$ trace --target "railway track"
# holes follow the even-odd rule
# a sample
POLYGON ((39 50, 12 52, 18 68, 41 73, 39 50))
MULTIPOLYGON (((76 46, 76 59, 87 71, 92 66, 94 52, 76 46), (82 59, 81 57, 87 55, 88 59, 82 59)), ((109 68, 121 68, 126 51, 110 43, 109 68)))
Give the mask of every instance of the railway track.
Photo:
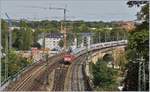
MULTIPOLYGON (((87 62, 85 62, 86 60, 86 54, 84 54, 80 56, 74 61, 73 62, 69 68, 68 69, 67 75, 65 81, 64 87, 64 91, 91 91, 92 89, 90 86, 89 82, 89 78, 87 77, 85 73, 85 68, 84 70, 85 66, 84 65, 86 64, 83 64, 87 62)), ((92 53, 96 52, 97 51, 92 51, 92 53)), ((106 47, 105 51, 107 49, 106 47)))
MULTIPOLYGON (((36 84, 37 85, 33 85, 31 90, 34 91, 44 91, 48 89, 46 87, 49 85, 53 85, 51 84, 45 84, 46 74, 47 76, 46 71, 45 71, 40 75, 38 76, 40 77, 37 77, 35 82, 32 84, 36 84), (41 87, 42 87, 42 88, 41 89, 41 87)), ((49 64, 48 71, 48 77, 49 75, 50 74, 55 70, 61 66, 61 61, 63 60, 59 60, 59 62, 56 62, 52 64, 49 64)))
MULTIPOLYGON (((18 80, 13 83, 11 83, 12 85, 7 89, 5 90, 12 91, 30 91, 38 89, 36 87, 39 85, 34 84, 36 80, 40 80, 40 78, 43 78, 43 73, 44 75, 45 73, 45 68, 46 62, 38 62, 40 63, 33 65, 35 66, 32 66, 25 72, 20 76, 18 80), (37 89, 34 89, 35 88, 37 89)), ((57 62, 59 62, 62 58, 63 60, 63 54, 59 54, 59 55, 51 57, 50 59, 49 57, 49 68, 53 68, 51 66, 55 65, 54 66, 56 67, 57 66, 57 62)), ((45 79, 41 79, 43 80, 45 79)), ((42 82, 44 81, 40 81, 42 82)))
POLYGON ((79 60, 74 63, 72 67, 74 68, 72 68, 71 81, 72 81, 71 84, 72 82, 71 86, 71 90, 74 91, 84 91, 84 86, 85 88, 84 84, 84 80, 82 70, 82 66, 85 61, 86 57, 85 59, 85 56, 81 57, 80 56, 79 60))
POLYGON ((33 80, 32 76, 36 76, 37 75, 41 72, 43 71, 39 71, 45 68, 46 67, 42 66, 39 68, 35 71, 26 77, 18 86, 13 89, 13 90, 17 91, 15 90, 19 91, 27 89, 27 87, 30 87, 29 82, 30 83, 32 83, 28 81, 33 81, 33 80), (28 84, 29 86, 25 86, 28 84))
MULTIPOLYGON (((47 73, 46 71, 43 72, 43 74, 39 75, 39 77, 35 79, 38 81, 39 83, 37 84, 37 83, 33 83, 33 84, 37 84, 38 84, 33 86, 32 90, 34 90, 34 91, 44 91, 48 89, 46 88, 48 85, 52 85, 52 84, 46 84, 44 83, 46 78, 46 75, 47 75, 46 73, 47 73), (43 89, 40 89, 40 86, 43 86, 43 89), (38 85, 40 83, 40 85, 38 85), (40 81, 40 82, 39 81, 40 81)), ((59 60, 59 61, 51 64, 50 63, 48 68, 48 76, 49 76, 49 74, 51 74, 56 68, 60 67, 60 64, 62 60, 59 60)))
MULTIPOLYGON (((68 90, 73 91, 84 91, 85 89, 85 85, 83 71, 83 64, 86 58, 85 57, 85 56, 78 57, 73 63, 69 65, 64 65, 66 64, 62 63, 63 57, 61 54, 60 56, 49 59, 48 70, 49 75, 51 72, 55 71, 54 73, 54 77, 53 84, 49 84, 49 85, 53 85, 51 90, 54 91, 60 91, 67 90, 65 88, 66 82, 66 78, 68 82, 68 87, 67 92, 68 90), (69 74, 69 79, 67 79, 68 77, 68 72, 69 74)), ((47 89, 46 90, 47 85, 44 84, 47 72, 45 70, 46 62, 39 63, 34 66, 30 68, 30 69, 20 76, 19 80, 15 82, 15 84, 8 90, 13 91, 46 91, 47 89)))
POLYGON ((86 59, 86 57, 85 56, 81 56, 77 58, 70 66, 68 70, 67 75, 65 80, 65 84, 64 89, 66 91, 85 91, 86 89, 84 77, 83 70, 83 64, 85 63, 86 59))
POLYGON ((80 91, 80 90, 84 91, 84 83, 83 79, 82 66, 84 62, 82 61, 85 61, 85 57, 83 58, 84 57, 80 57, 76 59, 72 64, 68 65, 61 63, 60 62, 60 66, 55 69, 54 80, 52 91, 61 91, 65 90, 65 83, 67 75, 69 75, 71 80, 66 80, 69 82, 71 83, 68 83, 68 86, 70 86, 70 89, 74 91, 80 91), (69 74, 66 73, 70 72, 69 73, 69 74))
POLYGON ((64 63, 61 63, 60 68, 59 66, 56 70, 55 68, 54 81, 54 83, 52 91, 63 91, 64 89, 64 83, 65 79, 68 69, 69 65, 65 65, 64 63))

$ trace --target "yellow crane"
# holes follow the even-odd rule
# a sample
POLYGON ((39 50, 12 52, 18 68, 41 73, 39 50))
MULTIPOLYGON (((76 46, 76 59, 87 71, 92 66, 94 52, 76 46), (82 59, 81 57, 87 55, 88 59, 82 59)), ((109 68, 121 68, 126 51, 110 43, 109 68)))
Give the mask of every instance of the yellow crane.
MULTIPOLYGON (((65 5, 65 8, 55 7, 47 7, 35 6, 31 6, 30 8, 35 8, 42 9, 47 10, 45 9, 54 10, 62 10, 63 12, 63 16, 64 14, 63 19, 63 24, 61 21, 61 31, 64 35, 64 44, 63 48, 64 46, 64 51, 66 51, 67 45, 67 40, 66 42, 67 38, 66 40, 67 34, 65 22, 66 20, 66 12, 69 10, 67 10, 65 5)), ((28 7, 29 9, 29 5, 28 7)))

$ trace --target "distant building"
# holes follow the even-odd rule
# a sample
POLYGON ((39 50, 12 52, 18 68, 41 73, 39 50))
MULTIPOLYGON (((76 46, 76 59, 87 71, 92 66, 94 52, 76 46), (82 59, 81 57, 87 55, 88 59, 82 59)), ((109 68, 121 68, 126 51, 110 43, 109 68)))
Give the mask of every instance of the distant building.
POLYGON ((132 31, 135 27, 135 22, 133 21, 120 21, 115 24, 119 25, 122 29, 124 29, 128 31, 132 31))
MULTIPOLYGON (((46 35, 45 40, 45 47, 51 49, 51 50, 54 49, 60 48, 59 43, 60 40, 63 40, 63 34, 59 33, 50 33, 46 35)), ((43 38, 40 38, 38 41, 38 42, 42 47, 43 45, 43 38)))
POLYGON ((111 27, 107 27, 103 29, 111 30, 114 28, 111 27))
MULTIPOLYGON (((20 30, 22 28, 18 27, 9 27, 10 30, 14 30, 15 29, 20 30)), ((35 31, 36 30, 31 28, 31 29, 34 33, 35 31)))
POLYGON ((8 27, 12 30, 16 29, 20 30, 20 27, 8 27))
POLYGON ((96 28, 89 28, 92 30, 96 30, 96 28))

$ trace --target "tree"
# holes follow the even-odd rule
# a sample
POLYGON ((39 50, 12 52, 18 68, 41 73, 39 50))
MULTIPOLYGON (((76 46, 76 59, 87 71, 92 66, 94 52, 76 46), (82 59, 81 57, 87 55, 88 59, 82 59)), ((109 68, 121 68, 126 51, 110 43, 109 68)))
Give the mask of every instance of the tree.
POLYGON ((64 46, 64 41, 62 40, 60 40, 58 44, 61 48, 64 46))
MULTIPOLYGON (((13 40, 15 40, 13 44, 13 47, 17 49, 18 50, 22 50, 23 48, 23 38, 24 32, 20 30, 23 30, 22 29, 22 28, 19 30, 16 30, 12 33, 15 34, 16 34, 16 39, 13 40)), ((13 38, 15 38, 14 36, 13 38)))
POLYGON ((20 28, 18 31, 17 29, 13 30, 13 47, 17 49, 18 50, 29 50, 31 47, 33 43, 33 33, 32 29, 28 27, 27 23, 23 21, 21 21, 20 24, 20 28))
POLYGON ((82 32, 88 32, 89 31, 88 28, 84 22, 83 25, 82 23, 79 27, 79 30, 82 32))
POLYGON ((113 77, 115 73, 113 69, 112 68, 108 68, 107 66, 107 62, 106 62, 103 60, 98 60, 97 63, 92 65, 93 77, 93 82, 95 86, 101 87, 105 87, 110 85, 114 82, 113 77))
MULTIPOLYGON (((8 65, 8 76, 13 76, 14 75, 23 68, 29 65, 30 64, 27 60, 27 59, 20 56, 16 54, 14 50, 13 49, 9 51, 8 56, 9 60, 8 65)), ((2 61, 2 79, 5 73, 5 64, 4 66, 5 62, 4 59, 6 58, 4 57, 3 56, 1 63, 2 61)))
POLYGON ((9 58, 8 69, 9 76, 11 76, 18 72, 19 69, 20 71, 21 67, 20 65, 19 67, 19 62, 21 62, 17 60, 17 55, 12 51, 10 51, 8 55, 9 58))
MULTIPOLYGON (((128 1, 127 4, 128 4, 130 8, 131 7, 135 6, 135 5, 139 7, 141 6, 141 10, 140 11, 137 15, 137 19, 143 23, 136 25, 136 28, 129 34, 128 41, 128 52, 127 54, 129 62, 127 65, 127 73, 126 77, 124 81, 124 86, 125 84, 124 90, 130 91, 134 91, 138 90, 138 70, 139 68, 138 63, 133 63, 132 60, 136 60, 137 56, 136 53, 140 53, 140 55, 144 57, 145 61, 143 62, 145 62, 146 72, 146 76, 149 76, 148 71, 147 73, 148 69, 149 53, 148 54, 149 48, 149 34, 148 29, 149 31, 148 27, 149 28, 148 26, 149 22, 149 5, 148 1, 128 1)), ((148 77, 146 77, 146 90, 148 90, 149 85, 148 81, 149 81, 148 77)), ((145 91, 144 89, 143 91, 145 91)))
POLYGON ((4 51, 5 47, 6 44, 5 43, 6 42, 6 39, 8 39, 8 25, 7 22, 3 20, 1 20, 1 29, 2 31, 1 31, 1 41, 2 41, 2 47, 3 47, 3 50, 2 51, 4 51), (6 38, 7 37, 7 38, 6 38))
POLYGON ((23 50, 29 50, 31 47, 33 43, 33 42, 32 38, 33 40, 32 31, 31 29, 27 27, 27 28, 24 33, 24 37, 23 41, 24 39, 23 45, 24 43, 23 48, 23 50))

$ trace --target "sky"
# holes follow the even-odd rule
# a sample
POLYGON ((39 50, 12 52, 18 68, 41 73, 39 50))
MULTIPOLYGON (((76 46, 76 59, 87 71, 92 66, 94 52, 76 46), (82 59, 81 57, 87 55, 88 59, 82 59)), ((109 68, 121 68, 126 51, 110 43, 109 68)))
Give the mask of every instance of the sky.
POLYGON ((30 20, 42 20, 46 19, 51 20, 62 20, 63 18, 63 11, 61 10, 52 10, 40 8, 38 7, 44 7, 46 8, 51 7, 64 8, 66 7, 68 11, 67 10, 67 15, 66 15, 68 20, 76 20, 95 21, 123 21, 131 21, 136 19, 136 14, 139 10, 139 8, 135 7, 129 8, 127 4, 125 3, 129 0, 1 0, 1 17, 6 19, 5 13, 7 13, 11 19, 20 19, 22 18, 30 20))

